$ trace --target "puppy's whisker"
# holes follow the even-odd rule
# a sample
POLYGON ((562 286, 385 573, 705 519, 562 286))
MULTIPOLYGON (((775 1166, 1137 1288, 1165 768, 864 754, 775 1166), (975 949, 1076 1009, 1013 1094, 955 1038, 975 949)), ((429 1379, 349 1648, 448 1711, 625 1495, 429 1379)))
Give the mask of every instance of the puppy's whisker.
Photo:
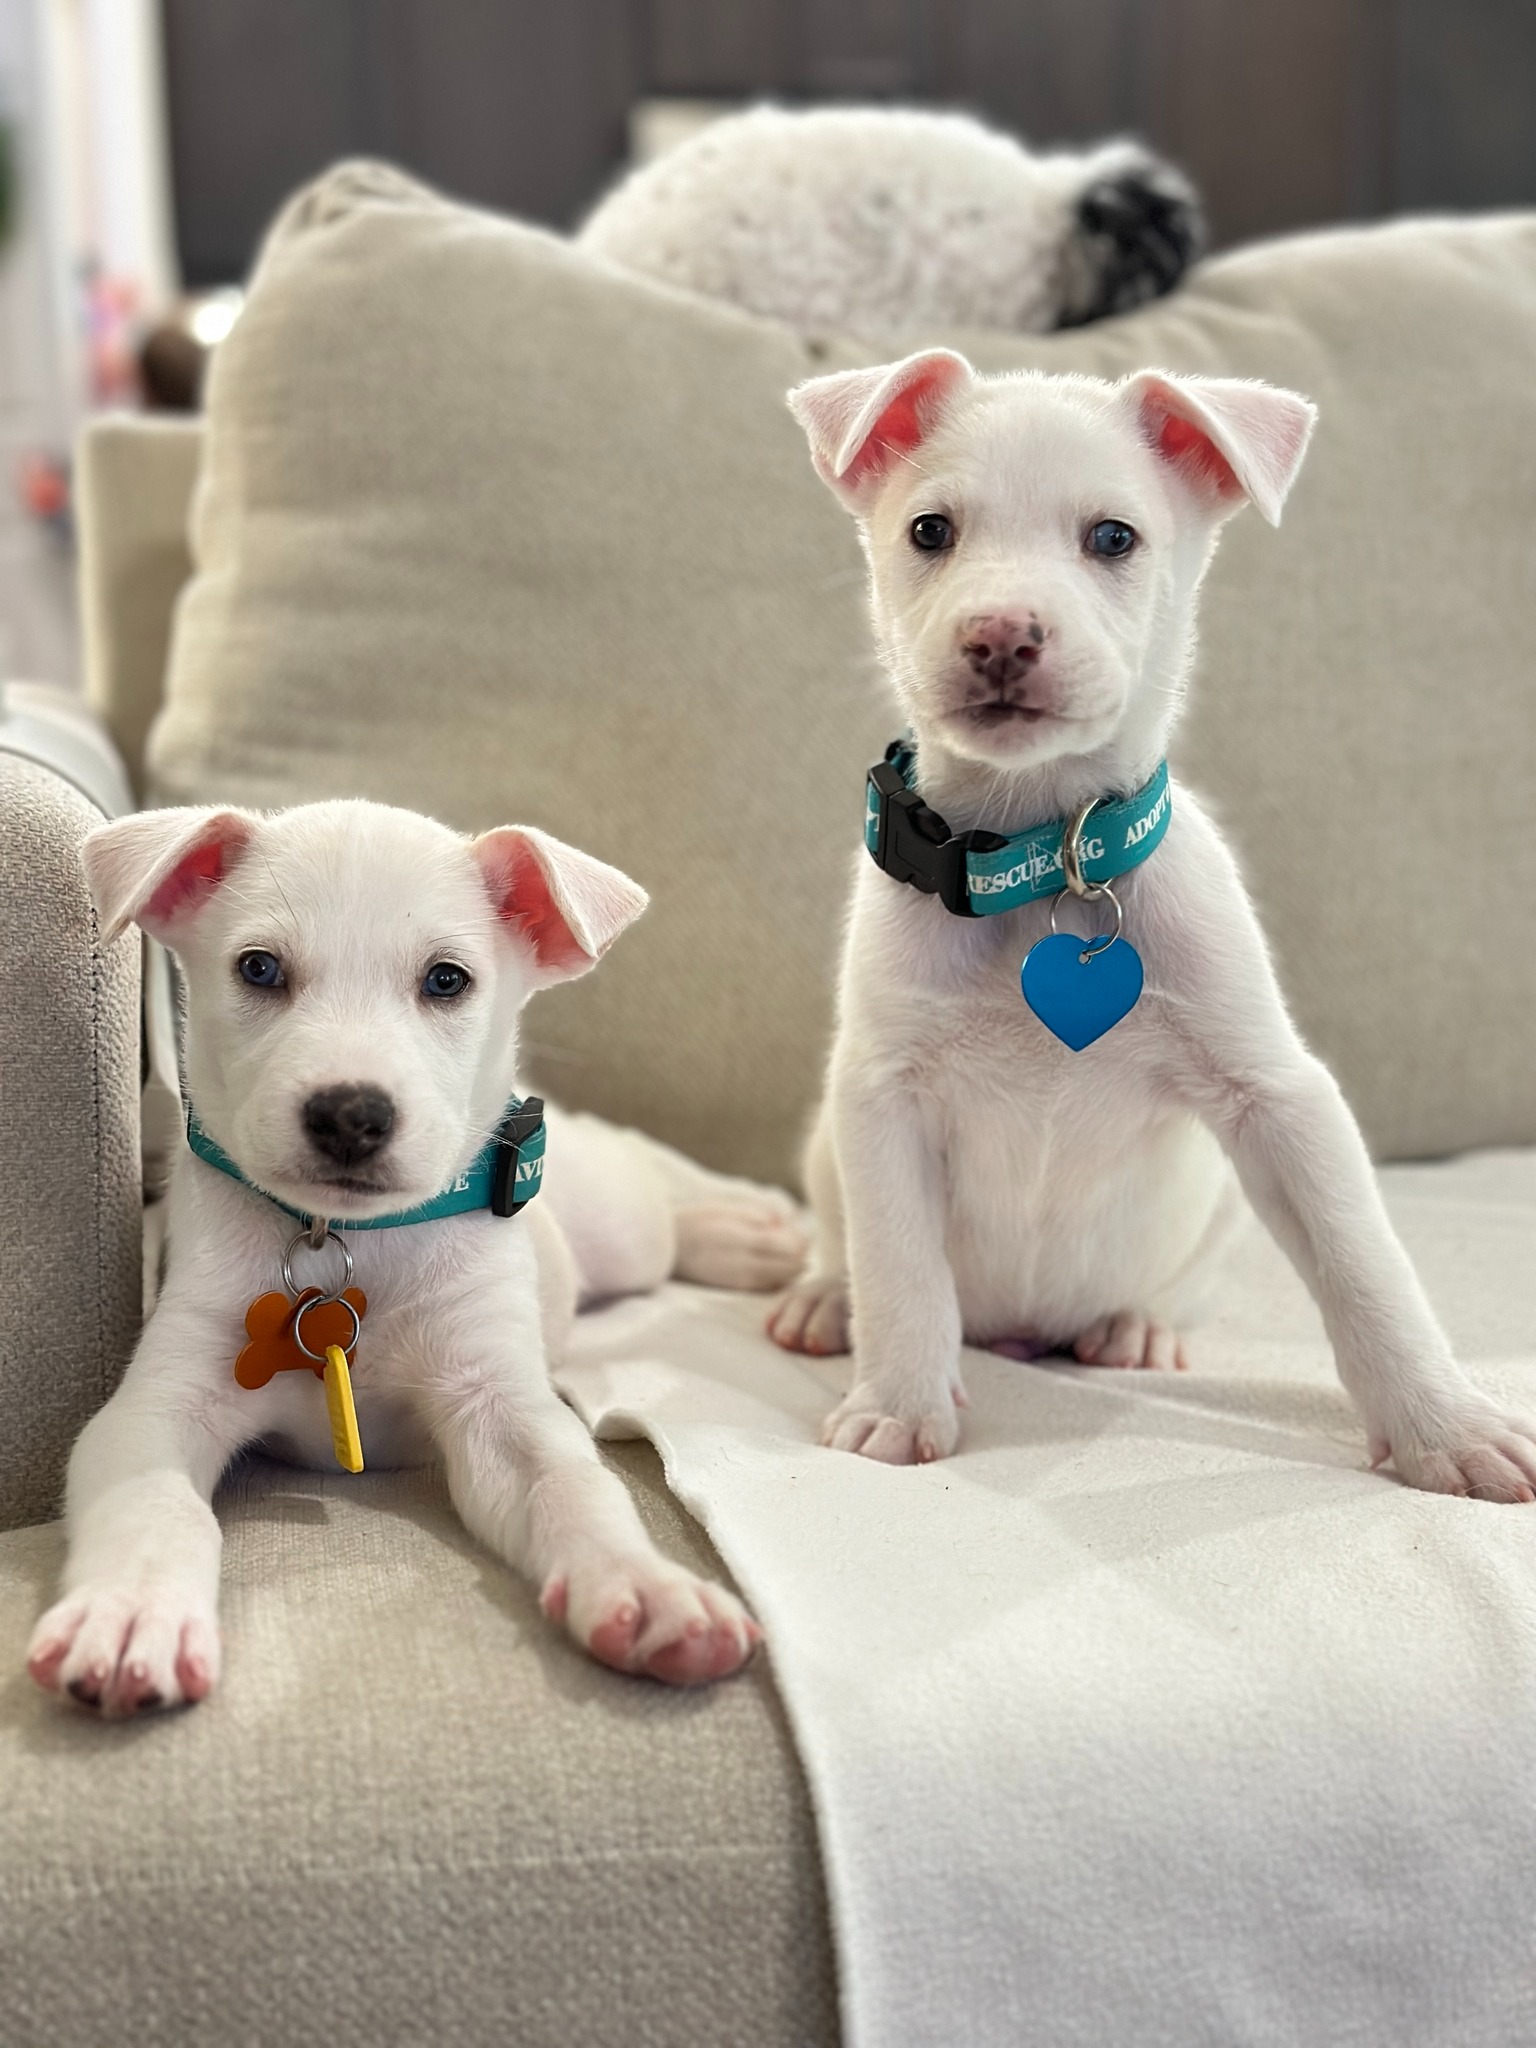
POLYGON ((294 927, 298 926, 299 921, 293 906, 265 848, 259 848, 263 861, 273 885, 281 898, 294 927))
POLYGON ((525 1036, 521 1042, 521 1050, 524 1056, 559 1064, 582 1064, 590 1057, 567 1045, 558 1045, 551 1042, 525 1036))

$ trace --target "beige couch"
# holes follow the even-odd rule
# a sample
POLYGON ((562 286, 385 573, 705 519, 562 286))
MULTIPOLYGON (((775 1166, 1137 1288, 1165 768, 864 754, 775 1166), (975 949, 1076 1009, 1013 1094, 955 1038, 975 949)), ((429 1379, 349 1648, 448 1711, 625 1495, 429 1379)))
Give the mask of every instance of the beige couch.
MULTIPOLYGON (((856 342, 803 337, 618 277, 547 238, 453 208, 371 167, 338 173, 291 208, 215 375, 208 428, 119 422, 93 431, 81 467, 90 692, 144 796, 272 802, 357 791, 434 810, 466 828, 527 816, 625 864, 654 890, 657 911, 596 978, 533 1013, 538 1077, 555 1093, 649 1125, 734 1169, 788 1174, 816 1080, 844 872, 857 841, 861 771, 889 720, 869 682, 856 551, 779 405, 781 389, 817 365, 869 359, 856 342)), ((0 1844, 0 2035, 9 2045, 164 2040, 805 2043, 837 2035, 832 1947, 809 1800, 767 1666, 704 1697, 677 1697, 597 1671, 541 1622, 532 1596, 462 1535, 436 1476, 343 1478, 249 1464, 225 1486, 227 1680, 208 1707, 123 1730, 57 1711, 14 1674, 62 1548, 50 1511, 71 1434, 122 1366, 135 1316, 134 951, 97 945, 72 859, 92 804, 37 761, 6 757, 0 728, 6 1270, 0 1392, 0 1844)), ((1211 583, 1199 695, 1181 758, 1225 814, 1258 888, 1294 1004, 1387 1158, 1536 1141, 1535 956, 1520 944, 1536 883, 1529 671, 1536 624, 1526 452, 1535 439, 1536 221, 1517 218, 1334 235, 1223 259, 1163 306, 1067 339, 966 338, 983 366, 1212 368, 1294 382, 1323 406, 1317 449, 1280 536, 1240 521, 1211 583)), ((639 1448, 615 1453, 663 1542, 690 1556, 706 1548, 639 1448)))

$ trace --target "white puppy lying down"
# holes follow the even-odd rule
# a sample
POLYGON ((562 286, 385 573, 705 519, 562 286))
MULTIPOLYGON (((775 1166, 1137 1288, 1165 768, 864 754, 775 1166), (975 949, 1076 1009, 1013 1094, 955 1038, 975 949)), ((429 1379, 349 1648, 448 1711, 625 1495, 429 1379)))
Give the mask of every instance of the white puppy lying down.
MULTIPOLYGON (((261 1443, 306 1463, 333 1463, 327 1396, 311 1370, 281 1370, 256 1389, 235 1382, 249 1304, 283 1286, 282 1257, 307 1216, 353 1225, 415 1209, 451 1187, 496 1133, 515 1091, 519 1011, 533 989, 587 971, 646 904, 643 890, 618 871, 530 828, 500 828, 470 842, 432 820, 370 803, 336 801, 265 817, 235 810, 152 811, 96 830, 83 854, 101 930, 111 936, 132 920, 176 952, 186 989, 184 1078, 201 1130, 249 1183, 184 1148, 173 1176, 166 1283, 121 1387, 83 1432, 69 1464, 66 1591, 35 1629, 28 1666, 39 1683, 115 1715, 202 1698, 217 1680, 220 1529, 208 1503, 219 1476, 241 1447, 261 1443)), ((539 1584, 543 1608, 604 1663, 680 1684, 718 1678, 743 1664, 759 1632, 732 1594, 663 1559, 645 1534, 628 1495, 548 1381, 545 1353, 562 1342, 580 1293, 593 1297, 655 1287, 674 1270, 725 1285, 782 1285, 802 1252, 787 1200, 709 1174, 661 1146, 586 1118, 550 1117, 547 1194, 512 1216, 480 1206, 435 1220, 345 1230, 366 1306, 353 1357, 357 1413, 369 1465, 418 1461, 440 1450, 458 1513, 477 1538, 539 1584)), ((293 1250, 295 1284, 341 1285, 339 1244, 293 1250)))
POLYGON ((826 1102, 808 1168, 820 1231, 812 1265, 769 1326, 788 1349, 842 1350, 851 1308, 853 1384, 825 1431, 828 1444, 896 1463, 940 1457, 957 1444, 961 1338, 1019 1355, 1065 1349, 1087 1364, 1158 1367, 1183 1363, 1175 1327, 1196 1311, 1245 1193, 1313 1291, 1372 1448, 1414 1486, 1510 1501, 1536 1498, 1536 1428, 1487 1400, 1459 1368, 1383 1211, 1362 1139, 1335 1083, 1294 1031, 1231 854, 1194 797, 1159 774, 1192 659, 1196 596, 1222 522, 1248 500, 1276 524, 1315 418, 1301 397, 1255 383, 1139 373, 1118 383, 1031 374, 979 379, 960 356, 942 351, 805 383, 790 396, 821 474, 859 521, 871 573, 875 631, 914 743, 872 781, 870 842, 883 826, 885 870, 861 855, 826 1102), (1032 960, 1021 999, 1020 963, 1045 939, 1054 907, 1064 932, 1111 934, 1122 910, 1124 940, 1092 949, 1071 938, 1032 960), (949 833, 1018 834, 1039 827, 1034 846, 946 844, 949 833), (1146 963, 1141 999, 1104 1029, 1136 978, 1127 945, 1146 963))

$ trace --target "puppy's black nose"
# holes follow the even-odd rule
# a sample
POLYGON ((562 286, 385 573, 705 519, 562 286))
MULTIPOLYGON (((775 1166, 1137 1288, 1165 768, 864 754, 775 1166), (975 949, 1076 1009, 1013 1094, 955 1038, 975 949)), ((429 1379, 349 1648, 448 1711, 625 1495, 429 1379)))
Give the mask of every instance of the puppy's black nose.
POLYGON ((377 1153, 386 1143, 394 1121, 395 1109, 389 1094, 366 1084, 342 1083, 315 1092, 304 1102, 302 1114, 303 1125, 315 1149, 342 1166, 356 1165, 377 1153))

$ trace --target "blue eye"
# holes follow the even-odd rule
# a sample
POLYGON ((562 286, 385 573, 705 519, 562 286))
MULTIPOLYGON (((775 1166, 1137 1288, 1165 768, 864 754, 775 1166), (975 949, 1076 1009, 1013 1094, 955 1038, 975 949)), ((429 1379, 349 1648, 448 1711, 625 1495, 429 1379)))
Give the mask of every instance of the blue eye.
POLYGON ((430 967, 422 981, 421 992, 426 997, 442 1000, 458 997, 470 984, 470 975, 462 967, 448 962, 439 962, 430 967))
POLYGON ((1133 528, 1121 520, 1108 519, 1099 522, 1088 529, 1083 542, 1085 552, 1105 558, 1120 558, 1129 554, 1136 544, 1137 536, 1133 528))
POLYGON ((951 521, 942 514, 924 514, 912 520, 909 531, 912 543, 920 551, 934 553, 945 551, 954 544, 954 529, 951 521))
POLYGON ((265 950, 253 949, 243 952, 238 959, 237 966, 241 978, 251 986, 266 989, 281 988, 287 984, 280 960, 273 954, 265 950))

